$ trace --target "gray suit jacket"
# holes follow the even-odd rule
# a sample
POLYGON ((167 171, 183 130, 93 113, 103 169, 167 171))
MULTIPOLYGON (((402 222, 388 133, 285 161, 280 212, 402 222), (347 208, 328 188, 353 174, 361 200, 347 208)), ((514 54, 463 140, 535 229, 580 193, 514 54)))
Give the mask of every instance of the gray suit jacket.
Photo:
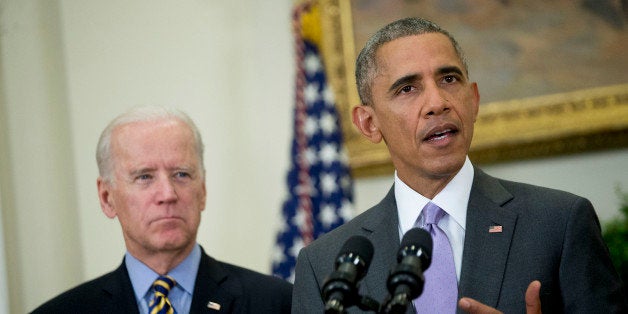
MULTIPOLYGON (((541 281, 541 300, 544 313, 627 313, 628 306, 623 298, 620 280, 610 261, 608 250, 601 237, 598 219, 590 202, 583 198, 569 193, 525 184, 496 179, 476 168, 468 208, 463 257, 459 288, 459 297, 468 296, 507 313, 525 313, 524 294, 529 283, 536 279, 541 281), (489 227, 501 224, 503 233, 488 233, 489 227)), ((396 262, 396 255, 399 245, 398 218, 394 191, 392 187, 385 198, 378 204, 346 224, 323 236, 301 251, 297 261, 292 313, 323 313, 324 305, 320 291, 326 276, 333 272, 334 260, 345 241, 353 235, 364 235, 374 244, 375 252, 367 274, 360 283, 359 292, 382 303, 388 294, 386 282, 389 273, 396 262)), ((359 312, 358 307, 351 307, 348 312, 359 312)))

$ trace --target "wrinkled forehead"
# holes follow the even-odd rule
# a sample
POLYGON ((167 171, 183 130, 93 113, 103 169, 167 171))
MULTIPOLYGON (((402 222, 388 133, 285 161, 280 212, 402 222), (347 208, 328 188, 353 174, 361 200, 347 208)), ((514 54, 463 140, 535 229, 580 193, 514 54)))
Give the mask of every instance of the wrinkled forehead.
POLYGON ((457 52, 453 44, 446 35, 436 32, 430 33, 426 33, 406 36, 397 38, 382 44, 375 52, 375 62, 373 70, 375 73, 385 67, 390 66, 400 66, 399 62, 410 63, 416 63, 421 62, 425 63, 432 62, 442 62, 456 65, 464 69, 464 64, 457 52))
POLYGON ((184 123, 175 119, 168 120, 146 121, 141 121, 133 122, 121 125, 112 131, 111 147, 113 158, 122 157, 129 159, 149 159, 154 156, 186 157, 190 155, 194 158, 198 160, 198 154, 191 128, 184 123))

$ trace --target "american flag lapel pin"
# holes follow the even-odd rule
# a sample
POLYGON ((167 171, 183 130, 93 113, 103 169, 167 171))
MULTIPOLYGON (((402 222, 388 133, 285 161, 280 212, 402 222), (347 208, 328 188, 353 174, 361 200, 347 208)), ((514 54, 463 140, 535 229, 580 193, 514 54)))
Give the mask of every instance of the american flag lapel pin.
POLYGON ((490 226, 488 232, 491 233, 500 233, 504 230, 503 229, 501 225, 493 225, 495 226, 490 226))
POLYGON ((221 309, 221 305, 217 303, 210 301, 209 303, 208 301, 207 308, 218 311, 221 309))

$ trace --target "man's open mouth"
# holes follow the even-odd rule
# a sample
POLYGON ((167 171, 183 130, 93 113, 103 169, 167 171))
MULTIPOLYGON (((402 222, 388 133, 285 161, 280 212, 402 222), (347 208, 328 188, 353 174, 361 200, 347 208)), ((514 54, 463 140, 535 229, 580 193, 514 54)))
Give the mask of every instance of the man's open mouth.
POLYGON ((429 134, 424 140, 425 141, 436 141, 444 139, 457 133, 458 131, 457 129, 449 128, 446 129, 437 131, 429 134))

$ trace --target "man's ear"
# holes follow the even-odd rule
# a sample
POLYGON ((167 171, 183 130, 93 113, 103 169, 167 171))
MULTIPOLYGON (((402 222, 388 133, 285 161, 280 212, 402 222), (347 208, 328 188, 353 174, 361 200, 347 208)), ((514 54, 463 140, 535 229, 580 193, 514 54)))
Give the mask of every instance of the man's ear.
POLYGON ((352 119, 353 123, 365 137, 369 139, 372 143, 380 143, 383 137, 379 128, 372 106, 364 105, 358 105, 353 108, 352 113, 352 119))
POLYGON ((201 206, 202 206, 200 210, 203 211, 205 209, 206 201, 206 184, 204 180, 203 179, 202 188, 202 194, 203 192, 201 206))
POLYGON ((472 89, 472 95, 474 103, 473 102, 474 114, 474 123, 477 119, 477 117, 479 112, 479 108, 480 96, 478 87, 477 83, 473 82, 471 87, 472 89))
POLYGON ((97 186, 99 199, 102 211, 107 217, 112 219, 116 217, 117 215, 113 202, 110 191, 111 187, 111 183, 107 181, 101 177, 98 177, 97 182, 97 186))

